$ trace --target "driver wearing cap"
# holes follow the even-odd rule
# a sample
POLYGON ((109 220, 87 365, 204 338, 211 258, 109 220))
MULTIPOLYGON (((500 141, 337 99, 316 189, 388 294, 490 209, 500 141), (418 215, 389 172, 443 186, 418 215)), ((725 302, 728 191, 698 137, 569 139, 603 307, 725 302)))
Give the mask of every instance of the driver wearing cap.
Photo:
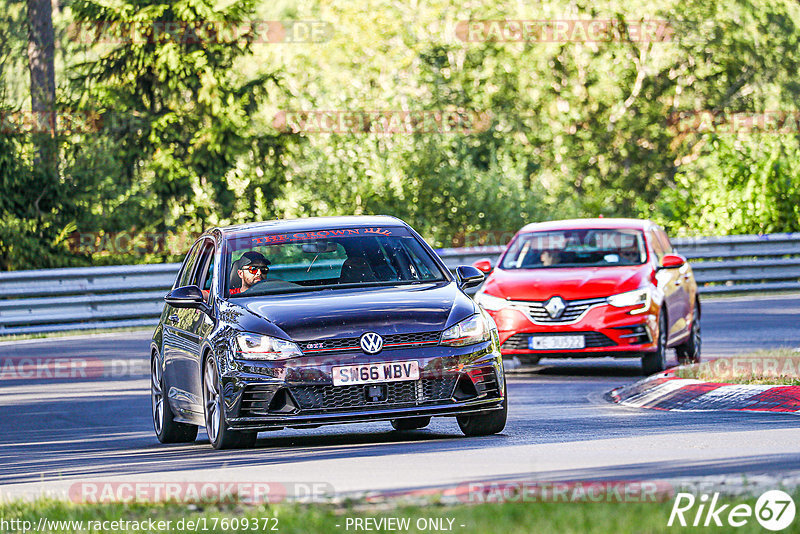
POLYGON ((256 251, 248 251, 238 261, 239 265, 237 273, 242 282, 241 288, 230 288, 230 294, 238 294, 249 290, 252 286, 266 278, 269 269, 270 261, 265 258, 262 254, 256 251))

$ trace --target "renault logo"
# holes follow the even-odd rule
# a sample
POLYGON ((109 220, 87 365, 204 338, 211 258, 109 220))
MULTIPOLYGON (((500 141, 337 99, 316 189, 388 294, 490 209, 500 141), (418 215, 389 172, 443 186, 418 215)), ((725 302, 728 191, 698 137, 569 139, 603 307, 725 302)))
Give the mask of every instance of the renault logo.
POLYGON ((556 296, 550 299, 545 303, 544 307, 547 312, 552 319, 556 319, 562 314, 566 307, 564 300, 560 297, 556 296))
POLYGON ((372 332, 367 332, 361 336, 360 341, 360 345, 363 351, 368 354, 375 354, 381 351, 383 346, 383 340, 381 336, 376 333, 372 332))

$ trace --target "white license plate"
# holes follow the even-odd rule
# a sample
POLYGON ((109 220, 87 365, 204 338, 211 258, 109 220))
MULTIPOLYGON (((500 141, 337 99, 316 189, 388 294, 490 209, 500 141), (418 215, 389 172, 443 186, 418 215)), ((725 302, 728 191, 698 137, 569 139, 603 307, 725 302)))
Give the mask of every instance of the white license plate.
POLYGON ((358 384, 364 384, 399 381, 419 379, 419 369, 417 361, 401 361, 399 362, 384 362, 380 363, 334 367, 332 370, 334 386, 338 386, 358 384))
POLYGON ((566 335, 564 336, 531 336, 529 339, 529 349, 534 350, 546 350, 569 349, 580 349, 585 348, 585 340, 583 335, 566 335))

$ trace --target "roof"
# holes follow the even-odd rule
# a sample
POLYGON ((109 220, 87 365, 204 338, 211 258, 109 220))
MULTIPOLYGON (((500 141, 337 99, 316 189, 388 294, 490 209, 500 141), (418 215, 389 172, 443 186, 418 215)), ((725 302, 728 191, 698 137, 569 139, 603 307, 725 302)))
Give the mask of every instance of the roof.
POLYGON ((631 229, 644 230, 656 224, 651 221, 644 219, 620 218, 584 218, 578 219, 560 220, 528 224, 521 229, 520 232, 542 231, 551 230, 584 229, 631 229))
POLYGON ((341 228, 348 228, 382 226, 407 226, 402 220, 389 216, 377 215, 379 216, 350 216, 328 217, 311 217, 296 219, 277 220, 249 223, 209 229, 206 233, 210 233, 216 230, 221 232, 223 236, 228 237, 237 234, 249 234, 255 232, 296 232, 326 230, 341 228))

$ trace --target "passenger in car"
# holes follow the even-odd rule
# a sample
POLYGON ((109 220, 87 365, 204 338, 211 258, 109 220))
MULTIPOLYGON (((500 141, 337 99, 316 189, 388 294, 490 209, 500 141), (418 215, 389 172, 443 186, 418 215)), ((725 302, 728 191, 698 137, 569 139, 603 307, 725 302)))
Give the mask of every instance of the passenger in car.
POLYGON ((640 251, 636 246, 619 250, 620 256, 623 263, 632 264, 636 264, 641 263, 640 256, 640 251))
POLYGON ((561 253, 557 250, 552 250, 548 249, 542 251, 540 257, 541 262, 543 266, 551 266, 560 263, 561 259, 561 253))

